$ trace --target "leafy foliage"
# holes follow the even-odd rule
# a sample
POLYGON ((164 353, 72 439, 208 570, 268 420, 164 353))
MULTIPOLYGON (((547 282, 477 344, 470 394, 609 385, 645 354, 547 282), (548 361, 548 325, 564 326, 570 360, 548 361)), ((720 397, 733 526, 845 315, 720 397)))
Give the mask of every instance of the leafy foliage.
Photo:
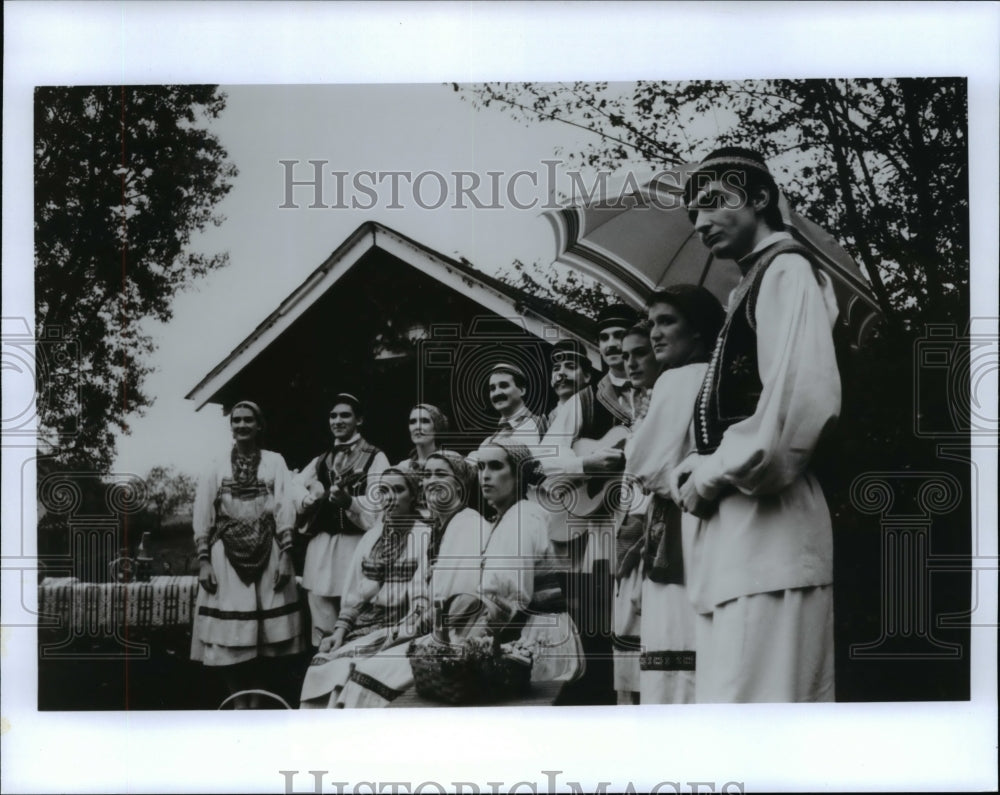
MULTIPOLYGON (((946 472, 969 484, 972 474, 960 438, 968 429, 971 350, 966 334, 969 314, 969 214, 966 80, 965 79, 768 80, 742 82, 515 84, 506 82, 457 88, 475 107, 499 109, 524 122, 558 121, 594 132, 593 142, 577 151, 555 153, 576 166, 615 172, 634 165, 646 169, 697 162, 717 146, 746 145, 763 153, 791 205, 842 242, 869 278, 886 320, 857 353, 840 361, 843 402, 838 428, 815 454, 812 464, 822 483, 833 518, 838 699, 927 698, 929 679, 943 683, 939 692, 966 698, 969 673, 960 663, 918 673, 913 664, 876 666, 851 657, 851 642, 879 637, 878 604, 884 611, 885 587, 874 567, 883 553, 879 519, 859 509, 850 490, 859 472, 881 473, 900 485, 897 503, 919 504, 920 474, 946 472), (952 349, 946 379, 928 372, 918 354, 926 325, 935 323, 952 349), (955 425, 949 454, 939 452, 941 439, 915 430, 928 419, 942 427, 955 425)), ((933 605, 920 604, 927 614, 968 613, 971 582, 966 574, 953 581, 956 590, 935 586, 933 605)), ((968 555, 971 536, 968 523, 946 518, 934 524, 935 553, 968 555)), ((515 265, 526 286, 533 280, 569 302, 586 301, 577 284, 538 278, 515 265)), ((948 638, 967 645, 968 631, 956 631, 948 638)), ((953 516, 971 510, 967 499, 953 516)))
POLYGON ((196 488, 196 480, 187 474, 179 473, 172 467, 156 466, 150 470, 145 479, 147 501, 144 510, 154 518, 156 529, 162 527, 164 521, 179 513, 186 513, 192 509, 196 488))
POLYGON ((556 306, 561 306, 577 312, 587 317, 595 318, 603 308, 617 300, 613 292, 600 283, 571 269, 553 266, 544 272, 538 264, 528 266, 519 260, 515 260, 508 271, 503 272, 498 276, 502 281, 556 306))
POLYGON ((39 342, 39 438, 60 463, 106 471, 114 455, 113 426, 128 431, 127 417, 152 402, 142 388, 149 368, 144 362, 155 346, 141 326, 143 319, 170 320, 172 295, 199 276, 228 262, 226 254, 207 256, 187 251, 193 233, 223 221, 212 209, 229 191, 237 170, 207 125, 224 110, 226 98, 214 86, 107 86, 99 87, 39 87, 35 93, 35 265, 36 335, 39 342), (72 355, 54 355, 53 339, 72 346, 72 355))
POLYGON ((559 153, 571 163, 612 171, 633 163, 670 166, 699 160, 717 146, 750 145, 766 157, 793 206, 831 232, 863 266, 891 326, 913 329, 925 322, 964 322, 967 312, 969 253, 968 207, 967 94, 965 79, 789 80, 615 84, 578 82, 573 84, 491 83, 460 89, 476 107, 499 108, 524 121, 554 120, 595 132, 594 142, 579 152, 559 153))

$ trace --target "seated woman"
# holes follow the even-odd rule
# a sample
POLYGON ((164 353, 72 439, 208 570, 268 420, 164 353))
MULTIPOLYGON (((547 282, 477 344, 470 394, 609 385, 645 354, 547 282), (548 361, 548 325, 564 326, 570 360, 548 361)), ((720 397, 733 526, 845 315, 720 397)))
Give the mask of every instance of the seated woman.
POLYGON ((331 698, 329 706, 382 706, 412 684, 412 675, 406 655, 406 642, 433 629, 431 603, 461 593, 475 593, 479 582, 483 520, 478 512, 466 506, 478 498, 477 470, 459 454, 452 451, 439 451, 428 456, 425 465, 424 494, 440 546, 429 550, 430 582, 423 592, 413 597, 410 614, 397 625, 384 633, 384 647, 371 659, 358 661, 341 693, 335 693, 331 698))
POLYGON ((323 640, 307 671, 302 690, 301 703, 303 707, 324 707, 332 691, 345 682, 354 656, 370 656, 381 648, 385 640, 384 630, 395 625, 408 614, 412 595, 423 590, 428 570, 426 551, 433 546, 433 529, 416 515, 415 507, 420 488, 419 478, 395 468, 388 468, 381 475, 378 490, 383 509, 380 520, 362 538, 356 550, 345 584, 340 613, 331 635, 323 640))
MULTIPOLYGON (((544 513, 538 505, 525 499, 529 483, 537 476, 537 464, 526 446, 509 440, 497 440, 484 444, 477 453, 481 493, 497 513, 495 521, 478 532, 446 533, 434 571, 435 599, 463 592, 481 596, 496 610, 509 616, 519 613, 527 616, 520 637, 532 647, 534 658, 532 681, 570 681, 583 673, 583 654, 576 628, 565 611, 564 599, 552 580, 552 554, 544 513), (477 565, 469 566, 470 552, 476 555, 477 565)), ((337 706, 354 707, 384 706, 413 684, 412 671, 402 645, 357 664, 337 706)))

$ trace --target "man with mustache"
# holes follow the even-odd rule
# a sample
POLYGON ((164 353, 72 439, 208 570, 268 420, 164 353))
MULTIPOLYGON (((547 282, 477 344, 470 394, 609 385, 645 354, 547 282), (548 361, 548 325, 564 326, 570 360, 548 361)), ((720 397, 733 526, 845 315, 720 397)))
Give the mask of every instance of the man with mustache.
POLYGON ((607 307, 600 312, 597 319, 598 331, 598 346, 601 357, 608 370, 598 383, 595 390, 595 394, 598 400, 614 417, 616 424, 631 426, 633 419, 633 386, 626 373, 622 347, 626 331, 637 323, 639 319, 635 310, 624 304, 614 304, 607 307))
POLYGON ((597 397, 591 382, 592 370, 585 349, 577 340, 561 340, 553 346, 551 354, 551 385, 558 401, 549 418, 549 428, 538 449, 538 459, 547 478, 538 489, 538 500, 548 509, 550 537, 557 556, 566 570, 568 611, 579 631, 588 664, 582 678, 565 686, 559 700, 560 705, 615 704, 616 698, 613 687, 611 637, 611 599, 613 580, 610 565, 612 553, 610 513, 602 507, 591 516, 575 516, 560 506, 564 501, 557 497, 567 482, 587 484, 612 477, 621 472, 624 456, 620 449, 600 449, 586 455, 576 455, 572 446, 582 439, 601 439, 616 423, 616 418, 597 397))
POLYGON ((685 199, 693 226, 714 257, 735 260, 743 276, 730 296, 727 313, 694 408, 694 434, 697 451, 672 470, 670 485, 676 504, 701 519, 695 534, 689 594, 698 614, 696 700, 700 702, 760 702, 827 701, 834 699, 832 532, 830 512, 809 464, 822 437, 832 430, 840 410, 841 391, 832 333, 838 310, 830 278, 784 228, 777 186, 763 158, 751 150, 729 146, 712 152, 687 179, 685 199))
POLYGON ((514 437, 526 444, 533 445, 538 443, 542 435, 544 420, 534 415, 525 404, 524 399, 527 388, 527 376, 521 368, 508 362, 495 365, 490 371, 488 380, 489 400, 500 415, 496 432, 486 439, 486 443, 501 439, 514 437))

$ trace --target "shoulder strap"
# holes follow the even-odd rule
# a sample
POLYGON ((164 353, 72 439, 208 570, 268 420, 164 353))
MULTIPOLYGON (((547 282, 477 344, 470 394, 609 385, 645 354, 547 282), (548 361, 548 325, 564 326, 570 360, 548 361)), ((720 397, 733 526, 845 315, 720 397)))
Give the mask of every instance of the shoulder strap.
POLYGON ((329 488, 331 484, 330 467, 328 460, 330 456, 330 452, 324 452, 319 458, 316 468, 317 479, 323 484, 324 488, 329 488))
POLYGON ((548 430, 548 416, 544 414, 533 414, 531 415, 535 422, 539 432, 539 439, 544 438, 548 430))
POLYGON ((612 384, 609 376, 605 375, 598 383, 595 391, 595 395, 598 401, 610 412, 614 419, 622 424, 630 424, 632 419, 619 403, 617 395, 612 384))
POLYGON ((355 471, 359 471, 363 474, 367 475, 375 457, 381 451, 377 448, 366 441, 363 438, 359 444, 359 448, 362 452, 363 456, 360 462, 361 466, 355 471))
POLYGON ((756 331, 756 305, 762 283, 766 271, 776 258, 783 254, 795 253, 804 257, 811 265, 818 281, 819 277, 815 272, 818 266, 807 248, 794 239, 782 239, 767 247, 761 254, 755 265, 757 272, 747 295, 746 311, 748 320, 752 328, 756 331))

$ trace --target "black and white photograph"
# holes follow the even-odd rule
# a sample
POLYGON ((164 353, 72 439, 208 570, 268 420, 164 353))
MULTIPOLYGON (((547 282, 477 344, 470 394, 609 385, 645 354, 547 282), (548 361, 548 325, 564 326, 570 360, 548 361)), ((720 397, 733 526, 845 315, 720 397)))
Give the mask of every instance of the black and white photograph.
POLYGON ((933 38, 935 3, 908 21, 900 5, 713 4, 706 9, 604 5, 314 4, 84 4, 40 38, 53 61, 25 53, 27 31, 71 6, 41 3, 36 15, 13 3, 15 72, 4 98, 3 719, 4 787, 15 791, 506 792, 983 789, 996 788, 997 130, 997 5, 958 8, 965 51, 933 38), (656 58, 649 27, 673 21, 676 51, 656 58), (812 60, 738 56, 743 25, 753 46, 812 60), (87 40, 121 48, 86 65, 87 40), (304 52, 319 39, 309 14, 331 34, 329 51, 304 52), (921 62, 902 43, 931 41, 921 62), (51 767, 78 764, 78 782, 51 767), (544 47, 548 28, 566 62, 544 47))

